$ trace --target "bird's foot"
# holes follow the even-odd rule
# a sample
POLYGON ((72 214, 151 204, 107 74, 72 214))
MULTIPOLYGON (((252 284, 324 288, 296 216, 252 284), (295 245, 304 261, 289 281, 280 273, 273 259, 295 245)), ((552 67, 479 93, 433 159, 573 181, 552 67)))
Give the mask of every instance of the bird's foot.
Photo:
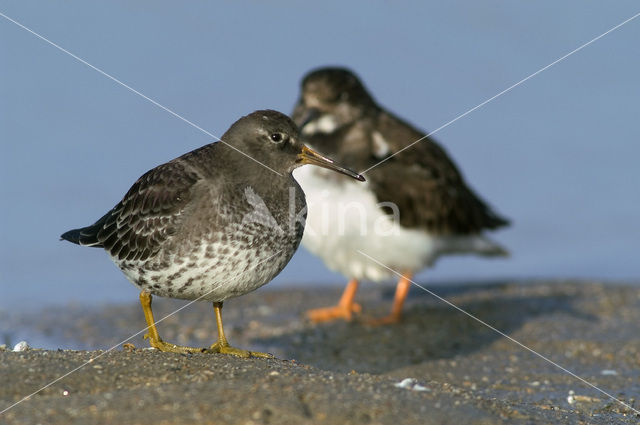
POLYGON ((395 324, 401 322, 402 318, 402 314, 395 314, 393 313, 386 316, 379 318, 370 318, 365 321, 366 325, 374 327, 395 324))
POLYGON ((161 339, 151 338, 148 333, 144 337, 145 339, 149 339, 150 346, 164 352, 185 353, 205 353, 209 351, 208 349, 204 348, 189 347, 185 346, 181 346, 166 342, 161 339))
POLYGON ((208 352, 231 355, 238 357, 245 358, 255 357, 260 358, 274 358, 274 356, 268 353, 264 353, 260 352, 250 351, 237 348, 231 346, 227 343, 221 343, 219 341, 210 346, 210 348, 206 351, 208 352))
POLYGON ((354 313, 359 314, 362 309, 360 305, 356 303, 352 303, 347 305, 339 304, 335 306, 331 307, 315 309, 307 311, 306 315, 312 322, 316 323, 332 321, 339 319, 342 319, 346 321, 351 321, 354 313))

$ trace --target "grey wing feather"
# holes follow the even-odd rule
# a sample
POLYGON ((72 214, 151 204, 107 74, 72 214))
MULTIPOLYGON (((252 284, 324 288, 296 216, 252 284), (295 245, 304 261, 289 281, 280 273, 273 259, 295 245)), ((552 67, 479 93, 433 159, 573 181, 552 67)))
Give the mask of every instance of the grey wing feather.
POLYGON ((97 233, 96 238, 100 243, 112 256, 121 260, 144 260, 155 253, 166 239, 175 233, 183 218, 184 209, 191 199, 192 188, 201 177, 181 162, 173 161, 155 168, 140 177, 120 202, 110 213, 97 233))
POLYGON ((193 188, 202 177, 185 161, 184 156, 150 170, 138 179, 119 203, 93 225, 78 229, 71 230, 63 234, 60 238, 85 246, 102 247, 118 260, 144 260, 156 253, 164 241, 176 232, 184 218, 185 209, 191 199, 193 188))

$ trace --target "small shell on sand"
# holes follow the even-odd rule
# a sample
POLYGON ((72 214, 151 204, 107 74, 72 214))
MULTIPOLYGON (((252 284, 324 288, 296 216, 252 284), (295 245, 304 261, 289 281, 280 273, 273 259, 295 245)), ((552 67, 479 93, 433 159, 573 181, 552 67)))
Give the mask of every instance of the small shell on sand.
POLYGON ((20 341, 14 346, 13 351, 16 352, 21 352, 30 349, 30 347, 26 341, 20 341))
POLYGON ((430 391, 430 389, 426 387, 419 384, 415 378, 407 378, 398 383, 394 384, 394 386, 399 388, 403 388, 415 391, 430 391))

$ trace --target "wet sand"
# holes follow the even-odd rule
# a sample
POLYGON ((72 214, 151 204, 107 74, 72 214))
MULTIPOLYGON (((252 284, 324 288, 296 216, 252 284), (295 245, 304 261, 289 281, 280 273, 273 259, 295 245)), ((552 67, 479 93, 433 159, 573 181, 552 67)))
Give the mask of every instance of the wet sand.
MULTIPOLYGON (((361 321, 314 325, 303 319, 304 310, 336 302, 342 288, 266 289, 226 302, 223 312, 227 337, 234 346, 273 353, 277 359, 240 359, 219 355, 162 353, 148 349, 140 334, 131 340, 136 349, 123 349, 121 342, 144 326, 141 308, 135 303, 91 309, 75 306, 49 308, 37 315, 4 315, 0 332, 10 347, 23 338, 33 344, 55 341, 59 350, 0 351, 0 411, 73 369, 84 366, 2 414, 0 422, 11 424, 131 423, 136 424, 450 424, 539 423, 581 424, 640 423, 640 415, 480 323, 417 288, 412 289, 402 324, 370 328, 361 321)), ((588 282, 513 282, 472 285, 429 286, 430 290, 640 411, 640 287, 588 282)), ((215 324, 210 304, 196 302, 158 324, 161 335, 166 341, 207 347, 215 338, 215 324)), ((394 288, 364 284, 357 298, 367 315, 382 315, 388 311, 394 288)), ((187 303, 155 298, 154 309, 157 320, 187 303)))

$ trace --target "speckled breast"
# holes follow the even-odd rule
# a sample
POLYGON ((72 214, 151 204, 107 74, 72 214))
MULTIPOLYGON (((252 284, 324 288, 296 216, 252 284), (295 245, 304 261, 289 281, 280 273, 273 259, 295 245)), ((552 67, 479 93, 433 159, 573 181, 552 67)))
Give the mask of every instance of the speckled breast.
POLYGON ((301 190, 293 194, 295 201, 290 208, 282 208, 281 200, 266 200, 259 197, 249 188, 244 195, 247 202, 223 213, 218 212, 215 225, 188 226, 189 232, 180 232, 155 255, 144 262, 114 260, 130 281, 141 289, 159 296, 194 300, 221 301, 250 292, 269 282, 286 266, 298 247, 304 231, 305 205, 301 190))

